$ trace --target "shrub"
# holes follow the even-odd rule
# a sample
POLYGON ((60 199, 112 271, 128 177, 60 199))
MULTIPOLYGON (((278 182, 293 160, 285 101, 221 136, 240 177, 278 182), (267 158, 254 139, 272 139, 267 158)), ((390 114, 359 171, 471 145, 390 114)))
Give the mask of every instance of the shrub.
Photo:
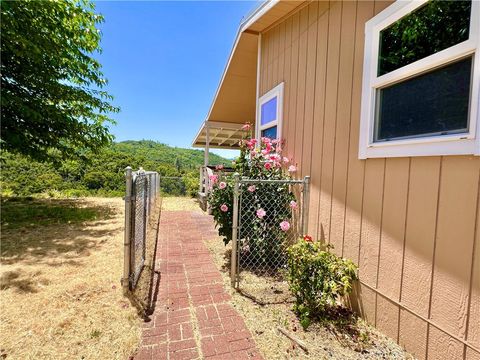
MULTIPOLYGON (((279 265, 278 260, 284 258, 285 244, 289 234, 288 229, 292 220, 292 208, 290 203, 296 199, 287 184, 277 184, 259 183, 248 189, 240 189, 243 193, 241 219, 242 227, 249 226, 248 237, 240 239, 240 250, 249 252, 249 258, 264 262, 268 265, 279 265)), ((256 139, 252 139, 247 136, 241 142, 241 154, 234 162, 234 169, 241 177, 264 180, 290 180, 291 176, 285 166, 291 161, 281 155, 281 142, 263 137, 258 145, 256 139)), ((224 237, 225 245, 232 239, 233 205, 233 194, 234 180, 232 176, 226 176, 220 170, 218 175, 211 176, 212 191, 209 198, 209 203, 220 235, 224 237)), ((290 166, 290 173, 294 172, 295 166, 290 166)), ((249 125, 244 126, 249 129, 249 125)))
POLYGON ((305 235, 304 239, 289 247, 288 252, 288 278, 290 290, 295 297, 294 311, 299 315, 302 326, 306 329, 309 325, 312 318, 321 315, 329 306, 333 306, 338 298, 351 292, 353 281, 357 279, 356 271, 358 267, 349 260, 341 258, 329 251, 332 245, 322 245, 321 243, 312 241, 311 237, 305 235))
POLYGON ((184 175, 183 180, 185 184, 186 188, 187 195, 193 198, 197 196, 198 195, 199 187, 199 175, 197 171, 193 172, 191 172, 184 175))

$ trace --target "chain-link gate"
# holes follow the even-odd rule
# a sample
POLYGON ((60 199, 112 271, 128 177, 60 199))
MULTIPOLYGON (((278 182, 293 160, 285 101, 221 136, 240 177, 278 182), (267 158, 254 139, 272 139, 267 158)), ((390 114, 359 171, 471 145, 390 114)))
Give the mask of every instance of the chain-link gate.
POLYGON ((287 260, 286 248, 296 242, 298 238, 307 232, 309 185, 309 177, 299 180, 255 180, 236 177, 234 192, 231 273, 232 286, 264 302, 272 301, 272 297, 279 298, 275 294, 279 292, 286 296, 288 292, 285 288, 284 273, 287 260))
POLYGON ((125 222, 125 242, 124 285, 125 289, 134 289, 136 286, 145 263, 146 255, 147 233, 150 215, 157 201, 157 197, 159 193, 160 177, 157 172, 145 171, 141 169, 134 173, 129 166, 126 170, 125 222))

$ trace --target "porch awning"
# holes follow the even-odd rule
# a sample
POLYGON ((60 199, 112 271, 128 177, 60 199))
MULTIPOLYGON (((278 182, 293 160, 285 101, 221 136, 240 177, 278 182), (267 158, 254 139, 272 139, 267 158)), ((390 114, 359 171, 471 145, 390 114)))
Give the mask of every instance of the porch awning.
POLYGON ((207 147, 207 129, 208 131, 209 148, 226 149, 239 149, 239 142, 242 138, 244 131, 241 129, 243 124, 209 121, 203 123, 201 128, 197 135, 193 144, 193 147, 207 147))
POLYGON ((235 42, 207 116, 196 136, 192 144, 193 147, 206 147, 206 131, 208 126, 210 137, 210 148, 238 149, 238 141, 241 137, 239 128, 248 122, 253 125, 255 121, 257 82, 257 72, 258 42, 259 34, 302 4, 302 1, 286 1, 270 0, 263 3, 242 21, 235 42))

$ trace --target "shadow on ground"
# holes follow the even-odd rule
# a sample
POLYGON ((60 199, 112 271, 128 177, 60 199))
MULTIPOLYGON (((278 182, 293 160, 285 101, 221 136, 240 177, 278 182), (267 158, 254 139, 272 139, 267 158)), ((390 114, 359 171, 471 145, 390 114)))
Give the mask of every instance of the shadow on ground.
POLYGON ((159 232, 161 209, 162 202, 160 200, 150 217, 147 229, 145 249, 145 264, 141 271, 135 288, 126 294, 133 306, 137 308, 140 315, 144 318, 146 322, 150 320, 149 317, 154 312, 157 299, 161 275, 157 268, 156 260, 159 232))
MULTIPOLYGON (((81 266, 81 258, 89 256, 91 251, 101 246, 106 236, 119 230, 118 224, 114 224, 108 229, 104 228, 107 223, 115 214, 116 210, 106 205, 89 205, 88 201, 77 199, 66 200, 62 199, 44 199, 10 198, 1 200, 2 213, 1 256, 3 265, 13 265, 17 263, 24 265, 36 264, 40 263, 54 267, 67 264, 81 266)), ((13 281, 20 276, 7 273, 2 276, 2 286, 4 281, 13 281)))

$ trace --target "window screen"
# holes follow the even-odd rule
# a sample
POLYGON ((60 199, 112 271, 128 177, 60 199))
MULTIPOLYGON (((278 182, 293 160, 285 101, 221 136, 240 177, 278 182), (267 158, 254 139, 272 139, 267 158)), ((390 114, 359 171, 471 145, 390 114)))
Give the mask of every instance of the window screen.
POLYGON ((375 127, 374 141, 382 141, 407 137, 466 132, 468 127, 469 98, 471 83, 472 57, 459 61, 402 82, 377 90, 377 117, 375 127))
POLYGON ((434 0, 399 20, 380 32, 380 40, 378 76, 380 76, 462 42, 469 38, 469 30, 471 10, 471 1, 442 1, 434 0))

